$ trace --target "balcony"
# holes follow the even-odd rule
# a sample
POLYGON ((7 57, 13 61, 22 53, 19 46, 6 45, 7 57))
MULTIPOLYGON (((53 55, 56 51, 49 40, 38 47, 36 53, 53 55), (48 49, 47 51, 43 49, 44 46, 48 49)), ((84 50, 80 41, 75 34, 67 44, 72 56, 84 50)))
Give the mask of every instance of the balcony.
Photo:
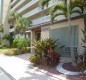
POLYGON ((26 0, 20 0, 11 10, 11 11, 14 10, 24 2, 26 0))
MULTIPOLYGON (((23 15, 23 17, 29 17, 42 11, 41 7, 38 7, 33 10, 23 15)), ((57 4, 57 0, 51 0, 49 3, 49 4, 48 8, 49 8, 54 5, 57 4)), ((47 8, 48 7, 44 7, 44 10, 48 9, 47 8)))
POLYGON ((10 4, 12 5, 18 0, 11 0, 12 3, 10 4))
POLYGON ((38 7, 33 10, 23 15, 23 17, 29 17, 43 10, 39 7, 38 7))
POLYGON ((33 5, 40 0, 34 0, 36 1, 33 0, 31 1, 25 5, 25 6, 18 10, 18 13, 20 13, 33 5))
POLYGON ((51 20, 50 15, 46 16, 45 16, 32 21, 32 25, 35 26, 33 25, 38 25, 43 23, 48 22, 51 20))

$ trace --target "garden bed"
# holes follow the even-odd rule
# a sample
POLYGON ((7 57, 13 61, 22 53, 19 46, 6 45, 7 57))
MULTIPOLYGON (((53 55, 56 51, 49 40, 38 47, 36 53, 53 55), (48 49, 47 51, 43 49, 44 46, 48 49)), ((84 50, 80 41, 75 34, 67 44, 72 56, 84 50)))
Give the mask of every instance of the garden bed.
POLYGON ((68 62, 70 63, 64 63, 62 66, 63 68, 69 71, 76 72, 80 72, 80 70, 76 67, 72 65, 72 62, 68 62))
MULTIPOLYGON (((56 66, 52 67, 54 66, 52 66, 41 64, 33 64, 34 67, 38 67, 38 68, 49 72, 54 74, 58 76, 67 78, 69 80, 86 80, 86 75, 71 76, 62 74, 56 70, 56 66)), ((66 63, 65 65, 67 65, 66 63)))

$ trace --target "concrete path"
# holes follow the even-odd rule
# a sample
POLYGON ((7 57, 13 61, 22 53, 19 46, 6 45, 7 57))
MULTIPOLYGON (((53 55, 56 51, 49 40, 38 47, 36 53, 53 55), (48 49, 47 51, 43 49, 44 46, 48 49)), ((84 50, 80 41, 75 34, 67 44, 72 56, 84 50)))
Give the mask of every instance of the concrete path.
POLYGON ((11 80, 67 80, 67 79, 60 76, 60 77, 46 71, 40 70, 36 67, 33 67, 31 62, 29 61, 28 60, 28 56, 32 55, 30 53, 26 53, 28 54, 25 54, 17 56, 12 56, 8 57, 10 56, 0 55, 0 67, 4 69, 10 78, 10 74, 14 79, 11 80))

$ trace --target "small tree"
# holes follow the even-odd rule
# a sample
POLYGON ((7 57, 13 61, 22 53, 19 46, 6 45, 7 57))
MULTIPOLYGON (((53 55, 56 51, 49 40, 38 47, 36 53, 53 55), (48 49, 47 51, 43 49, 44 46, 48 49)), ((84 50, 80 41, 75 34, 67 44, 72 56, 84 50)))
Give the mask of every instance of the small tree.
POLYGON ((15 25, 19 17, 19 14, 15 11, 11 11, 9 15, 9 17, 8 21, 11 26, 15 27, 15 25))
MULTIPOLYGON (((19 17, 20 17, 19 13, 18 13, 15 11, 11 11, 9 15, 8 23, 11 24, 9 25, 14 27, 14 29, 17 27, 15 27, 19 17)), ((15 36, 15 32, 14 30, 14 34, 15 36)))
POLYGON ((28 19, 27 18, 19 17, 17 22, 15 26, 16 32, 17 33, 21 34, 25 34, 25 38, 26 36, 25 32, 28 26, 29 27, 30 27, 32 22, 28 19))
POLYGON ((13 47, 20 49, 24 51, 26 51, 26 47, 28 47, 28 45, 29 41, 25 38, 15 38, 13 41, 13 47))

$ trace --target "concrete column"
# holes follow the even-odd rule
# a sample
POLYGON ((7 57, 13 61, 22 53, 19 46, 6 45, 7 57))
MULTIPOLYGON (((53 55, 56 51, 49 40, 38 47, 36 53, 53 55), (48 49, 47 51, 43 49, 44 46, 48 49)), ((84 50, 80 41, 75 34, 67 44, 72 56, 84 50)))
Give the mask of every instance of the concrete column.
POLYGON ((35 31, 31 31, 31 53, 35 53, 35 49, 33 48, 32 43, 35 39, 35 31))

